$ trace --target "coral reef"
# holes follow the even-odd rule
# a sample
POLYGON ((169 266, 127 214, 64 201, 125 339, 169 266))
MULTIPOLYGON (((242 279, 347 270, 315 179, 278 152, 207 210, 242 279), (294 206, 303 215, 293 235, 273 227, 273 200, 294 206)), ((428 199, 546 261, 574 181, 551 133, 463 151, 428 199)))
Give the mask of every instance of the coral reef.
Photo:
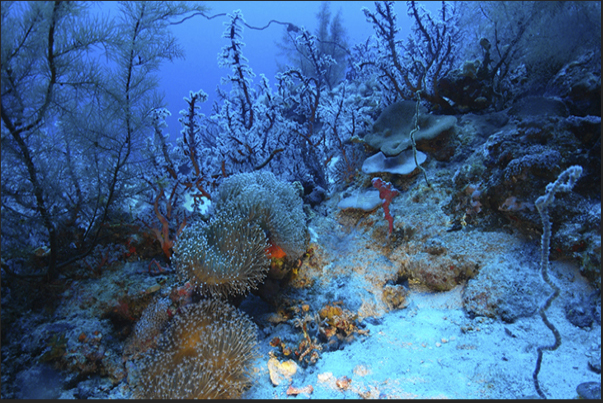
POLYGON ((597 396, 600 391, 601 233, 600 2, 441 2, 429 13, 419 2, 386 2, 362 11, 374 33, 349 48, 339 16, 331 20, 328 3, 322 3, 314 36, 303 27, 273 19, 263 29, 244 19, 242 11, 208 16, 203 6, 167 2, 120 2, 115 21, 98 19, 78 2, 2 2, 2 170, 1 199, 2 398, 368 398, 504 398, 597 396), (182 55, 168 27, 192 18, 224 18, 218 65, 227 69, 214 101, 202 89, 186 92, 176 129, 155 94, 160 63, 182 55), (253 54, 244 54, 243 29, 273 30, 276 23, 284 29, 296 61, 271 77, 252 72, 253 54), (406 12, 409 35, 401 39, 402 9, 406 12), (87 57, 93 47, 110 61, 87 57))
MULTIPOLYGON (((368 174, 384 172, 401 175, 407 175, 412 173, 417 167, 414 160, 412 150, 406 150, 394 157, 385 157, 384 152, 379 152, 373 156, 366 158, 362 166, 362 172, 368 174)), ((426 154, 419 151, 417 153, 417 162, 420 164, 424 163, 427 158, 426 154)))
POLYGON ((282 305, 278 309, 279 313, 271 320, 279 322, 292 322, 294 328, 302 331, 298 334, 294 337, 287 336, 286 339, 276 336, 271 339, 269 345, 278 349, 270 352, 271 357, 292 359, 303 368, 316 364, 321 357, 322 352, 335 351, 354 341, 357 335, 365 336, 369 333, 360 322, 358 314, 342 307, 343 301, 328 303, 319 310, 312 313, 312 309, 309 304, 301 303, 289 305, 292 301, 284 300, 282 305))
POLYGON ((345 209, 349 208, 360 209, 366 211, 371 211, 382 205, 383 201, 380 197, 378 190, 359 190, 359 189, 352 192, 348 191, 342 192, 341 199, 338 204, 337 207, 341 209, 345 209))
POLYGON ((552 233, 551 254, 554 258, 566 257, 581 260, 584 273, 596 284, 600 284, 600 270, 597 266, 600 254, 600 208, 587 201, 600 193, 600 116, 581 117, 573 116, 565 117, 544 115, 532 115, 502 120, 495 114, 485 114, 462 122, 463 132, 471 133, 476 127, 483 127, 488 133, 499 128, 486 138, 476 137, 459 144, 459 155, 468 154, 452 178, 455 189, 449 203, 444 209, 460 225, 470 225, 485 228, 513 228, 529 238, 535 238, 541 230, 541 222, 533 202, 539 197, 538 189, 542 189, 550 182, 555 180, 558 173, 571 165, 580 165, 584 172, 573 191, 562 196, 566 201, 557 205, 550 213, 558 229, 552 233), (475 150, 468 153, 470 147, 475 150))

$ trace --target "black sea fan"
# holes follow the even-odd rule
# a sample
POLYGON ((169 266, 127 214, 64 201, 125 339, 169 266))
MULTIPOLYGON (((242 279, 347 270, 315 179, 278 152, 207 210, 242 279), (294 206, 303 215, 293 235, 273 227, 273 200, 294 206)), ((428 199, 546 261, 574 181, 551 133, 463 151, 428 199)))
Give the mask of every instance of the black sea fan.
POLYGON ((239 398, 243 392, 251 384, 250 371, 252 362, 257 356, 256 326, 246 315, 227 303, 220 300, 206 300, 199 303, 184 307, 161 336, 157 348, 139 362, 138 383, 134 393, 135 398, 177 399, 198 398, 210 399, 223 398, 230 399, 239 398))
POLYGON ((269 267, 269 259, 265 252, 268 246, 265 233, 259 225, 248 218, 230 210, 223 210, 214 216, 209 223, 198 222, 186 227, 175 244, 173 261, 179 273, 198 287, 202 294, 208 295, 227 297, 231 295, 243 294, 256 287, 265 277, 269 267))

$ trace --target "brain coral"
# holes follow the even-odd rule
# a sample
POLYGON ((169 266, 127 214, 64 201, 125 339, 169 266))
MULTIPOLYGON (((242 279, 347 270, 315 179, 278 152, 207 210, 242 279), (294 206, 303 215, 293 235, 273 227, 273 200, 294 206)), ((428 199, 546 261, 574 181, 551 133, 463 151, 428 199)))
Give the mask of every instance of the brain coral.
POLYGON ((306 219, 301 196, 291 184, 280 181, 270 171, 256 171, 252 173, 245 173, 233 175, 224 180, 215 199, 216 214, 223 210, 234 210, 255 222, 265 231, 271 244, 279 246, 290 259, 298 259, 306 251, 307 235, 306 219))
POLYGON ((246 315, 227 303, 217 300, 207 300, 184 307, 179 315, 175 316, 170 325, 162 335, 155 350, 139 362, 138 383, 133 397, 147 399, 151 398, 164 399, 204 398, 208 399, 223 398, 231 399, 239 398, 244 390, 249 387, 251 382, 250 375, 251 363, 257 356, 256 326, 246 315))
POLYGON ((265 252, 268 247, 264 230, 250 218, 228 209, 224 209, 212 217, 209 223, 199 222, 194 223, 185 228, 174 245, 174 256, 172 260, 177 270, 181 274, 193 284, 197 285, 202 294, 226 297, 230 295, 244 294, 251 289, 255 289, 260 282, 264 279, 268 270, 270 261, 265 252))

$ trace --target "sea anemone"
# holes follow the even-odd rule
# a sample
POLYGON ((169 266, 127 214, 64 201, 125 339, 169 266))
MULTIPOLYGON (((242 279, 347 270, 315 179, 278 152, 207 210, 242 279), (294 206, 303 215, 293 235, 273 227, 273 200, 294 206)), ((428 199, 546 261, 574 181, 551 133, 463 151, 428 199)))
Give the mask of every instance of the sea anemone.
POLYGON ((160 333, 163 328, 168 321, 169 317, 168 311, 169 305, 169 298, 157 298, 152 301, 142 313, 124 347, 124 354, 127 356, 134 355, 138 353, 146 351, 160 333))
POLYGON ((293 185, 283 181, 279 181, 274 174, 268 171, 256 171, 251 173, 243 173, 230 176, 224 180, 214 201, 217 215, 223 210, 235 211, 257 223, 266 233, 271 244, 279 246, 290 260, 295 260, 299 258, 305 253, 307 244, 307 231, 306 218, 303 208, 303 201, 300 195, 293 185))
POLYGON ((244 294, 251 289, 255 289, 260 282, 264 280, 269 267, 270 261, 265 251, 268 247, 265 233, 258 224, 234 212, 227 210, 222 210, 211 219, 209 223, 198 222, 186 227, 175 244, 173 261, 179 273, 183 275, 193 284, 197 286, 202 294, 217 297, 227 297, 231 295, 244 294))
POLYGON ((173 319, 170 325, 161 336, 157 348, 139 362, 138 383, 134 391, 135 398, 179 399, 198 398, 211 399, 221 398, 232 399, 238 398, 251 385, 251 363, 257 356, 256 326, 246 315, 227 303, 220 300, 205 300, 198 303, 186 306, 173 319))

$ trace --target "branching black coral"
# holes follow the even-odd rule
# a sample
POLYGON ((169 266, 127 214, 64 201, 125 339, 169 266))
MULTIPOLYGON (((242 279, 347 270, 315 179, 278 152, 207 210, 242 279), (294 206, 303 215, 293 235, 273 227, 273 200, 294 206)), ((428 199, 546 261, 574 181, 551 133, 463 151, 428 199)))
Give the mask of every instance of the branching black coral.
POLYGON ((115 219, 126 200, 141 191, 145 184, 134 180, 140 167, 138 148, 151 126, 148 111, 160 107, 155 92, 158 84, 155 75, 162 61, 182 56, 181 49, 167 28, 170 21, 205 8, 198 5, 158 3, 119 3, 119 17, 113 23, 99 16, 92 18, 85 3, 53 2, 21 3, 2 2, 2 55, 1 78, 2 168, 11 174, 2 176, 2 250, 45 244, 50 247, 46 273, 49 279, 55 279, 71 264, 90 255, 102 238, 108 223, 115 219), (90 57, 92 51, 101 51, 94 57, 90 57))
POLYGON ((231 68, 233 74, 228 76, 224 82, 230 82, 237 94, 234 98, 237 106, 241 111, 241 124, 248 130, 254 125, 254 114, 253 103, 250 90, 250 78, 254 76, 247 63, 247 59, 243 56, 242 49, 244 45, 242 41, 242 28, 241 23, 244 22, 243 16, 240 10, 236 10, 233 14, 229 16, 231 20, 229 27, 222 36, 230 40, 230 45, 224 47, 222 50, 220 65, 231 68))
POLYGON ((222 165, 222 178, 229 174, 249 171, 267 166, 274 170, 279 165, 274 163, 275 156, 284 151, 287 145, 286 137, 279 133, 281 119, 278 112, 279 103, 273 99, 272 90, 265 75, 260 75, 260 84, 257 89, 252 88, 254 74, 243 53, 242 35, 244 22, 242 13, 238 10, 229 16, 230 22, 222 37, 229 39, 229 44, 223 47, 219 59, 219 66, 230 68, 231 74, 221 80, 223 84, 230 84, 230 92, 218 88, 218 94, 223 103, 214 116, 221 133, 216 138, 210 152, 216 154, 222 165))
POLYGON ((417 92, 421 90, 423 99, 438 107, 446 109, 450 108, 448 101, 440 95, 437 84, 439 79, 452 69, 455 58, 455 49, 460 39, 457 26, 455 9, 443 2, 436 20, 413 1, 408 1, 408 14, 414 21, 412 33, 404 44, 395 38, 398 31, 396 14, 393 9, 393 2, 376 3, 376 12, 363 8, 367 21, 373 24, 377 41, 377 53, 375 58, 361 61, 357 67, 370 66, 376 70, 384 82, 399 99, 412 99, 417 92))

